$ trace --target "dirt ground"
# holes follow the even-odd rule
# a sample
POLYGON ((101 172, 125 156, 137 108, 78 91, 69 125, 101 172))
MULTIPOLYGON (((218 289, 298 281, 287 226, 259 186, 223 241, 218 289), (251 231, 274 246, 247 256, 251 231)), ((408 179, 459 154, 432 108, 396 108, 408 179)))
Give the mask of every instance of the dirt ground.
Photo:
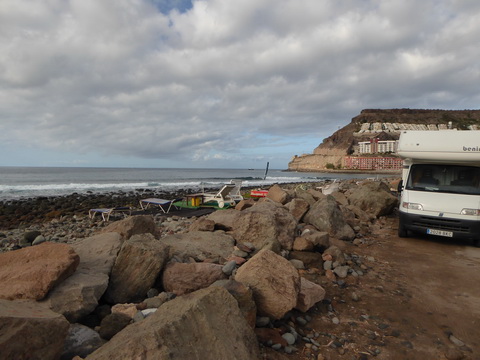
POLYGON ((316 340, 320 345, 320 351, 311 351, 302 340, 295 344, 299 353, 284 355, 267 350, 264 358, 269 359, 289 359, 293 360, 308 359, 322 360, 349 359, 406 359, 410 360, 449 359, 480 359, 480 248, 473 247, 471 243, 455 241, 450 239, 425 237, 399 238, 397 234, 398 218, 392 217, 380 221, 374 234, 368 237, 367 243, 360 246, 348 244, 345 253, 369 256, 367 273, 356 281, 349 274, 345 286, 338 286, 320 275, 310 274, 309 279, 320 284, 326 289, 328 301, 307 312, 313 319, 303 327, 296 325, 305 335, 312 333, 321 334, 316 340), (338 325, 332 322, 334 317, 341 321, 338 325))

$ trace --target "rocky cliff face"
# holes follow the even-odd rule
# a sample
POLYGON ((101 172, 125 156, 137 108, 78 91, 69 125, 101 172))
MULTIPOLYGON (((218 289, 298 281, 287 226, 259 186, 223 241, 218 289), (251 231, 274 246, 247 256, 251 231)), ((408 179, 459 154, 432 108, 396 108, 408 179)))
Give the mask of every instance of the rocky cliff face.
POLYGON ((365 109, 348 124, 324 140, 318 147, 314 149, 312 154, 295 155, 288 165, 288 169, 294 171, 322 171, 334 167, 338 169, 342 167, 343 158, 353 152, 353 146, 360 141, 365 141, 374 137, 380 137, 384 139, 397 139, 402 125, 407 124, 412 124, 425 127, 429 126, 450 126, 463 130, 474 128, 480 129, 480 110, 438 110, 416 109, 365 109), (376 128, 382 129, 383 124, 392 124, 391 129, 395 128, 399 131, 392 131, 372 130, 376 128), (371 124, 372 131, 360 131, 371 124))

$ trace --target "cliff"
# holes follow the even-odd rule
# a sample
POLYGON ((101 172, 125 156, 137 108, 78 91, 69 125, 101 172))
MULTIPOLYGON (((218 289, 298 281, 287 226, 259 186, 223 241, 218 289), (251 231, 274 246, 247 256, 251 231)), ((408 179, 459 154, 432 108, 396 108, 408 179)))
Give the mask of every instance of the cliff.
POLYGON ((373 138, 379 138, 383 140, 397 140, 402 129, 416 129, 431 130, 444 129, 451 127, 461 130, 480 129, 480 110, 439 110, 417 109, 365 109, 348 124, 324 140, 319 146, 314 149, 312 154, 295 155, 288 165, 288 170, 295 171, 323 171, 327 169, 341 169, 344 157, 353 153, 354 146, 360 141, 366 141, 373 138))

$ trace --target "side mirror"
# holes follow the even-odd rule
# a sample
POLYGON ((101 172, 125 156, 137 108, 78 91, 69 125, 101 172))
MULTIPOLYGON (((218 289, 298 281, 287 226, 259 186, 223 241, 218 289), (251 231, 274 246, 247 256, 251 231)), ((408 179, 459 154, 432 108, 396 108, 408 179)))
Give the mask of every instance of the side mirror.
POLYGON ((397 192, 400 193, 402 192, 403 188, 403 180, 400 180, 400 181, 397 186, 397 192))

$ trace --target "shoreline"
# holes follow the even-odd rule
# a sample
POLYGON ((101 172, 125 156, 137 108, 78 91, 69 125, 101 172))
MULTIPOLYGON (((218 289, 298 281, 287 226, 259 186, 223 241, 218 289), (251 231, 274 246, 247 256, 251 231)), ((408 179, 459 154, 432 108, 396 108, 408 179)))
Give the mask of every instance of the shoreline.
MULTIPOLYGON (((103 193, 74 193, 66 195, 33 197, 17 199, 4 200, 0 200, 0 230, 9 230, 21 227, 26 229, 30 226, 49 222, 55 219, 61 219, 67 217, 88 217, 89 210, 95 208, 108 208, 124 206, 129 206, 135 209, 139 209, 139 200, 152 197, 168 199, 180 198, 193 193, 198 193, 198 189, 186 188, 173 191, 142 189, 137 189, 129 191, 110 191, 103 193)), ((288 189, 307 184, 313 188, 324 185, 333 180, 321 180, 317 181, 311 181, 287 183, 278 184, 283 188, 288 189)), ((250 190, 260 188, 257 186, 243 186, 241 190, 242 194, 249 194, 250 190)), ((212 191, 218 190, 218 187, 206 187, 205 190, 212 191)), ((392 180, 399 177, 392 173, 392 180)), ((355 179, 341 180, 342 181, 355 181, 355 179)), ((273 184, 263 187, 270 188, 273 184)))

